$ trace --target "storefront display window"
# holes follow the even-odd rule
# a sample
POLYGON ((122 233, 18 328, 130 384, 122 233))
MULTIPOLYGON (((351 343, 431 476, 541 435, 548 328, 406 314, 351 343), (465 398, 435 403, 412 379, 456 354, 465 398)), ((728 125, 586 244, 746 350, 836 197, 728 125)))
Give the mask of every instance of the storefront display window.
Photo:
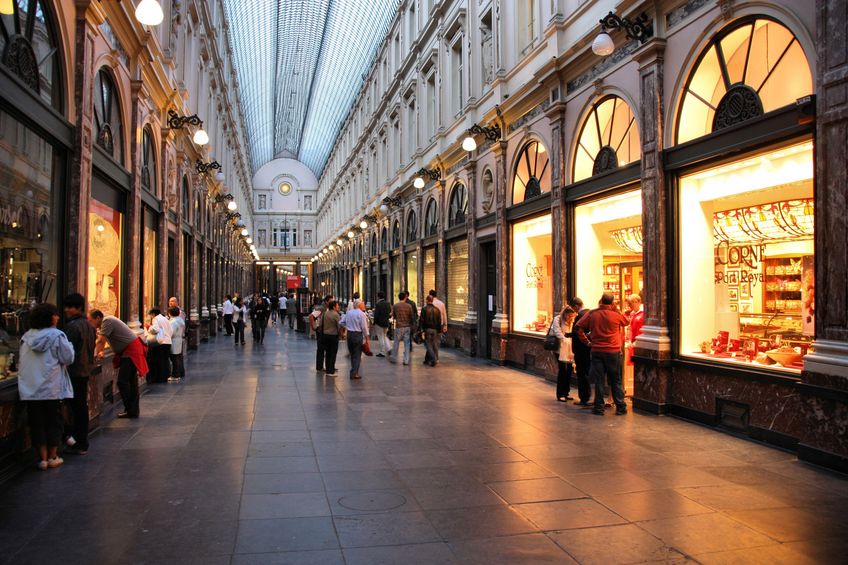
POLYGON ((513 205, 518 204, 527 199, 535 197, 550 191, 551 183, 551 172, 549 164, 549 157, 545 147, 537 141, 531 141, 524 146, 517 158, 513 180, 513 205))
POLYGON ((422 283, 424 287, 423 292, 425 295, 430 290, 436 288, 436 274, 437 252, 436 248, 432 247, 424 250, 423 278, 422 283))
POLYGON ((448 281, 446 295, 446 301, 447 315, 450 322, 464 322, 468 308, 469 267, 468 262, 468 240, 461 240, 449 243, 447 249, 448 256, 447 269, 447 277, 448 281))
POLYGON ((402 289, 401 284, 401 273, 402 275, 401 266, 401 259, 400 255, 396 255, 392 257, 391 262, 392 274, 391 272, 392 280, 392 295, 396 296, 400 293, 402 289))
POLYGON ((417 300, 418 292, 418 255, 414 252, 406 254, 406 283, 407 281, 406 289, 410 294, 413 299, 417 300))
POLYGON ((58 255, 60 226, 55 224, 54 201, 55 176, 61 167, 53 148, 47 141, 7 114, 0 112, 0 339, 0 380, 16 376, 17 357, 20 337, 28 328, 29 311, 34 305, 46 301, 56 303, 58 278, 58 255))
POLYGON ((802 367, 802 359, 814 337, 815 300, 814 249, 813 142, 806 141, 684 176, 680 180, 680 265, 681 313, 680 354, 730 363, 740 363, 799 373, 802 367))
POLYGON ((142 309, 140 314, 143 316, 152 308, 156 305, 156 296, 155 290, 156 286, 157 244, 156 219, 154 214, 149 210, 145 210, 142 234, 142 274, 141 287, 142 309))
POLYGON ((641 190, 634 190, 580 205, 575 208, 575 258, 576 292, 590 309, 596 304, 604 292, 612 293, 620 306, 624 307, 629 296, 635 294, 641 295, 644 281, 642 266, 642 213, 641 190))
POLYGON ((88 281, 87 297, 89 302, 89 309, 99 309, 106 315, 120 316, 121 292, 122 242, 123 214, 93 198, 89 203, 89 212, 88 281))
POLYGON ((573 181, 579 181, 606 172, 639 160, 641 152, 638 130, 632 110, 624 100, 617 96, 612 95, 603 98, 594 105, 585 120, 579 137, 574 160, 573 181))
POLYGON ((683 143, 793 103, 798 99, 813 92, 812 77, 807 59, 799 42, 789 30, 775 21, 761 18, 741 22, 721 31, 705 50, 697 63, 685 90, 678 119, 677 142, 683 143))
POLYGON ((512 326, 514 331, 544 335, 553 318, 552 289, 553 272, 552 259, 552 231, 551 214, 512 224, 512 326))

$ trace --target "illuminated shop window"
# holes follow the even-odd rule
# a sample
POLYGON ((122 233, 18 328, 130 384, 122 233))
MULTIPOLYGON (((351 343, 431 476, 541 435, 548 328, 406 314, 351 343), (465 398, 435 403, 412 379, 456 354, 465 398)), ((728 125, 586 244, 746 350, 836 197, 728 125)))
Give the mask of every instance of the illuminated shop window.
POLYGON ((641 153, 638 130, 632 110, 622 98, 612 95, 601 99, 592 107, 583 124, 578 140, 574 162, 573 181, 579 181, 626 165, 640 159, 641 153))
POLYGON ((801 368, 801 360, 814 336, 815 301, 813 172, 814 168, 812 140, 776 149, 683 177, 680 181, 681 354, 730 363, 760 366, 797 374, 801 368))
POLYGON ((407 289, 409 292, 411 297, 415 300, 417 300, 418 292, 418 257, 417 253, 413 252, 406 255, 406 273, 407 289))
POLYGON ((142 273, 141 286, 142 310, 141 315, 144 316, 152 307, 157 306, 155 293, 157 276, 156 270, 157 260, 156 250, 157 246, 156 218, 151 210, 145 210, 144 215, 144 222, 142 230, 142 273))
POLYGON ((518 204, 527 199, 535 197, 550 191, 551 183, 551 175, 548 152, 544 146, 536 141, 530 141, 520 152, 517 159, 513 181, 513 205, 518 204))
POLYGON ((450 242, 447 246, 447 276, 446 305, 448 321, 453 322, 464 322, 468 308, 468 287, 469 283, 468 248, 467 238, 459 241, 450 242))
POLYGON ((89 302, 89 309, 99 309, 106 315, 120 316, 120 303, 122 288, 121 280, 122 254, 121 236, 123 227, 123 214, 92 198, 89 202, 89 230, 88 271, 87 275, 88 287, 86 296, 89 302))
POLYGON ((423 290, 425 294, 430 290, 436 288, 436 274, 437 252, 435 246, 424 250, 423 278, 422 282, 423 286, 423 290))
POLYGON ((787 28, 772 20, 762 18, 740 22, 719 32, 700 57, 685 89, 678 120, 677 143, 683 143, 793 103, 798 99, 813 92, 812 78, 807 59, 799 42, 787 28))
POLYGON ((512 326, 514 331, 544 335, 553 318, 552 289, 553 274, 552 257, 552 233, 551 214, 512 224, 512 326))
MULTIPOLYGON (((402 290, 401 285, 401 258, 399 254, 391 258, 392 280, 392 296, 397 296, 400 292, 402 290)), ((414 296, 412 299, 414 300, 414 296)))

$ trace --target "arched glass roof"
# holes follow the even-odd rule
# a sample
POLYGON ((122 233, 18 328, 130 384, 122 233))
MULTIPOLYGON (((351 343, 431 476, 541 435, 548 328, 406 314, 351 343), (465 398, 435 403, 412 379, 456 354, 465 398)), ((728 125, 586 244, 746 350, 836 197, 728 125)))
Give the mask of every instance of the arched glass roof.
POLYGON ((252 162, 254 172, 281 153, 295 156, 320 177, 342 124, 352 105, 398 6, 400 0, 224 0, 252 162))

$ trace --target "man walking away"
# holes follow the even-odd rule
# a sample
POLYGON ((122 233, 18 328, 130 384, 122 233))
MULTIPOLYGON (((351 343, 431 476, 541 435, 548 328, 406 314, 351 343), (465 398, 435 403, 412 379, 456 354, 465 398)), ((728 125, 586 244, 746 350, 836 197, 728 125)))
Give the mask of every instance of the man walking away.
MULTIPOLYGON (((583 301, 578 297, 574 297, 570 303, 571 308, 577 313, 574 323, 572 334, 572 347, 576 368, 576 373, 578 388, 578 399, 574 404, 586 407, 590 406, 591 392, 591 384, 589 379, 590 363, 590 357, 591 351, 590 347, 581 341, 576 333, 577 329, 576 324, 591 311, 584 307, 583 301)), ((591 341, 591 334, 589 338, 591 341)))
POLYGON ((384 357, 388 354, 391 347, 387 334, 390 324, 390 318, 392 314, 392 306, 385 298, 385 293, 380 290, 377 294, 378 300, 374 309, 374 325, 376 329, 377 338, 380 348, 377 357, 384 357))
POLYGON ((621 379, 621 350, 622 346, 621 329, 629 324, 629 320, 614 306, 614 296, 609 293, 604 293, 599 304, 599 308, 590 312, 580 320, 577 326, 578 337, 585 344, 591 346, 591 376, 595 388, 593 414, 604 415, 604 378, 605 374, 613 395, 616 406, 616 415, 623 415, 627 413, 621 379), (591 336, 591 342, 586 334, 587 330, 591 336))
POLYGON ((279 296, 278 301, 279 319, 282 327, 286 318, 288 305, 287 303, 288 301, 287 297, 285 293, 281 293, 279 296))
POLYGON ((295 328, 295 322, 297 314, 297 302, 293 295, 289 295, 287 299, 287 317, 290 330, 295 328))
POLYGON ((95 346, 95 359, 103 358, 103 350, 108 342, 114 354, 113 361, 113 367, 118 369, 117 383, 124 406, 124 412, 118 414, 117 418, 139 418, 139 404, 138 377, 146 375, 148 371, 146 360, 146 347, 142 340, 121 320, 113 316, 106 316, 99 310, 91 310, 88 315, 89 321, 99 334, 95 346))
POLYGON ((410 354, 411 332, 415 318, 413 308, 409 303, 405 301, 406 295, 405 291, 398 294, 398 301, 393 307, 392 314, 395 321, 394 342, 392 352, 389 360, 395 364, 397 361, 399 346, 402 341, 404 345, 404 352, 403 365, 409 365, 410 359, 410 354))
POLYGON ((244 333, 247 310, 241 298, 237 297, 235 300, 233 311, 234 337, 235 345, 245 345, 245 338, 244 333))
POLYGON ((439 311, 441 315, 442 325, 441 329, 441 333, 446 333, 448 328, 447 326, 448 320, 446 311, 446 307, 443 301, 438 298, 435 290, 431 289, 429 292, 429 296, 433 297, 433 304, 439 311))
POLYGON ((323 349, 325 358, 325 374, 328 376, 336 376, 335 363, 338 349, 340 321, 339 307, 339 303, 331 299, 327 304, 326 308, 319 321, 320 331, 320 339, 323 345, 323 349))
POLYGON ((88 385, 93 362, 95 342, 97 337, 95 329, 89 324, 84 315, 85 299, 81 294, 74 293, 67 296, 64 301, 64 312, 66 316, 64 331, 74 350, 74 361, 68 368, 70 378, 74 394, 71 404, 73 419, 73 425, 66 428, 66 453, 86 454, 89 448, 88 433, 89 418, 88 401, 88 385))
POLYGON ((441 312, 434 304, 435 299, 433 295, 429 294, 426 299, 426 304, 421 313, 419 327, 425 334, 425 342, 426 352, 424 364, 435 367, 439 359, 439 350, 440 334, 442 333, 443 323, 441 312))
POLYGON ((171 373, 168 379, 169 382, 180 382, 185 375, 183 359, 185 328, 185 322, 179 314, 179 308, 170 308, 169 313, 172 331, 170 351, 171 373))
MULTIPOLYGON (((225 298, 223 305, 223 311, 224 323, 227 336, 232 336, 233 332, 233 321, 234 307, 231 295, 227 294, 225 298)), ((169 307, 169 314, 171 309, 169 307)))
POLYGON ((370 339, 368 324, 368 319, 365 313, 365 304, 360 301, 354 308, 346 313, 344 319, 344 325, 347 330, 347 344, 349 352, 350 362, 350 379, 361 379, 359 372, 365 339, 370 339))

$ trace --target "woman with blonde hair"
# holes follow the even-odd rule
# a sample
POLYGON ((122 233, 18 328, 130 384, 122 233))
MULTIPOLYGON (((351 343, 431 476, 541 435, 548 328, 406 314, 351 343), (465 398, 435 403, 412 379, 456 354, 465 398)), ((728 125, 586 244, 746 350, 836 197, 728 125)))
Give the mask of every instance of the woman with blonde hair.
POLYGON ((574 354, 572 348, 572 330, 574 321, 577 313, 569 306, 565 306, 560 313, 555 318, 552 325, 553 334, 556 336, 560 343, 559 351, 554 353, 557 355, 558 367, 557 387, 556 394, 558 401, 565 402, 572 399, 570 395, 570 383, 572 374, 574 370, 574 354))

